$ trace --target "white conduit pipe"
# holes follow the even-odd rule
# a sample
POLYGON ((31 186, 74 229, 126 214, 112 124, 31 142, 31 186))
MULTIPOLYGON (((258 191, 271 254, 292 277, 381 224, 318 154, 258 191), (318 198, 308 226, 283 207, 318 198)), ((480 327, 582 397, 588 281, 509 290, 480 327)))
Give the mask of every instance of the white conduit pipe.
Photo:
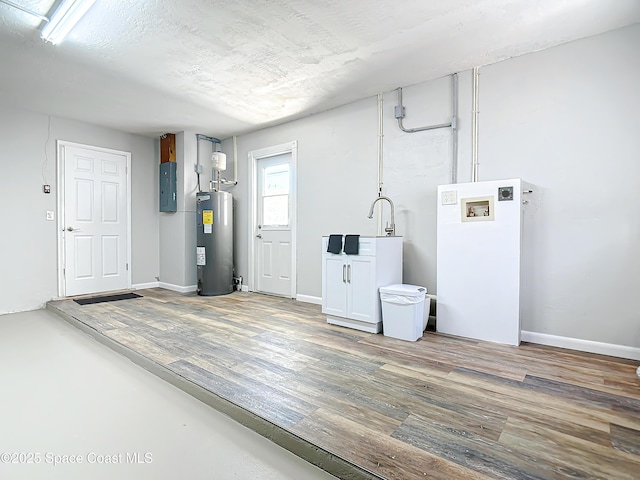
POLYGON ((479 107, 479 67, 473 67, 472 98, 472 182, 478 182, 478 125, 479 107))
POLYGON ((456 72, 452 76, 452 118, 451 122, 452 132, 452 154, 451 177, 451 183, 453 184, 457 183, 458 171, 458 131, 457 127, 458 105, 458 76, 456 72))
POLYGON ((378 152, 377 150, 378 158, 378 195, 380 195, 382 190, 383 170, 383 96, 380 92, 377 96, 378 108, 378 152))
MULTIPOLYGON (((378 196, 382 196, 383 174, 383 136, 384 138, 383 129, 383 94, 379 93, 377 96, 378 104, 378 193, 377 191, 378 196)), ((382 230, 382 208, 380 208, 378 213, 378 235, 382 230)))
POLYGON ((398 126, 403 132, 412 133, 444 128, 452 128, 452 155, 451 178, 451 183, 457 183, 457 178, 458 174, 457 169, 458 145, 457 119, 458 103, 458 77, 457 73, 453 73, 451 86, 452 94, 452 113, 450 122, 434 125, 412 128, 405 128, 403 124, 403 120, 406 115, 406 108, 403 104, 402 92, 402 88, 398 88, 398 104, 395 108, 394 115, 398 122, 398 126))
POLYGON ((398 127, 405 133, 414 133, 429 130, 439 129, 444 128, 448 128, 452 126, 452 122, 413 128, 405 128, 403 124, 403 119, 406 115, 406 109, 403 104, 402 88, 398 88, 398 101, 399 105, 396 108, 395 113, 394 113, 398 123, 398 127))

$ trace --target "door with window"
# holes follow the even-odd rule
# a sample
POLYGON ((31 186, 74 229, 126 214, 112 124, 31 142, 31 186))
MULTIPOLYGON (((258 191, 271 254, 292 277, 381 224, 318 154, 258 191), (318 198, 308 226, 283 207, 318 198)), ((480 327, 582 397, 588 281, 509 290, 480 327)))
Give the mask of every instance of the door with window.
POLYGON ((260 292, 291 297, 292 287, 292 194, 293 177, 291 165, 292 153, 288 152, 282 154, 256 159, 256 190, 255 263, 256 290, 260 292))

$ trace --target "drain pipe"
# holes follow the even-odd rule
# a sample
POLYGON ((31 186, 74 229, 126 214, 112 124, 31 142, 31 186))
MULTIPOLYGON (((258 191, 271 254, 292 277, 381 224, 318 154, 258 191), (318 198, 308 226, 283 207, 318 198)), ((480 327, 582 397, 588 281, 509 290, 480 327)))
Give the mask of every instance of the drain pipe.
POLYGON ((452 114, 450 122, 434 125, 412 128, 405 128, 403 124, 403 120, 406 115, 406 108, 403 104, 402 93, 402 88, 398 88, 398 104, 394 110, 394 115, 398 122, 398 126, 404 133, 413 133, 417 132, 452 127, 452 160, 451 177, 452 183, 457 183, 457 167, 458 145, 457 119, 458 103, 458 76, 455 72, 452 76, 452 114))
POLYGON ((473 70, 472 95, 472 175, 471 182, 478 182, 478 128, 479 106, 479 67, 474 67, 473 70))

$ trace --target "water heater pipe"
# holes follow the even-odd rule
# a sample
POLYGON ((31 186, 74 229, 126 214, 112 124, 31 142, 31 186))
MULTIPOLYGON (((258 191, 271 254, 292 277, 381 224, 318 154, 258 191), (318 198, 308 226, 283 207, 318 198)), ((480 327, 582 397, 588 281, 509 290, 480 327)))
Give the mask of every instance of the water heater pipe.
POLYGON ((196 154, 196 161, 195 170, 197 177, 197 184, 198 192, 201 192, 200 177, 201 172, 202 174, 202 167, 200 163, 199 152, 199 141, 202 140, 209 141, 215 144, 220 144, 221 142, 219 139, 200 134, 196 134, 196 140, 197 138, 196 147, 197 145, 196 154))
POLYGON ((221 142, 218 138, 207 136, 200 134, 196 134, 197 139, 200 140, 206 140, 216 144, 221 144, 221 142))
POLYGON ((478 128, 479 106, 479 67, 474 67, 473 70, 472 95, 472 170, 472 175, 471 182, 478 182, 478 128))
POLYGON ((236 185, 237 185, 237 138, 235 135, 232 138, 233 152, 233 179, 232 181, 228 180, 225 180, 225 183, 236 185))
MULTIPOLYGON (((219 171, 218 174, 218 188, 219 190, 220 184, 225 185, 230 185, 234 186, 238 184, 237 177, 237 138, 235 135, 232 137, 233 151, 233 180, 229 180, 221 176, 219 171)), ((218 146, 221 147, 221 142, 218 140, 218 146)), ((220 151, 219 147, 216 151, 220 151)))

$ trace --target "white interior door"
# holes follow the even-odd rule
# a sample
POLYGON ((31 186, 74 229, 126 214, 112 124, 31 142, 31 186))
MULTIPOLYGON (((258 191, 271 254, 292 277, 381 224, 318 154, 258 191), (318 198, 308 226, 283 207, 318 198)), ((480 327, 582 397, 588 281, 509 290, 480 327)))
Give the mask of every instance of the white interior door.
POLYGON ((128 185, 128 165, 131 154, 86 146, 60 143, 61 165, 64 169, 61 225, 62 229, 64 296, 126 289, 130 287, 130 276, 128 272, 129 247, 128 232, 129 228, 128 185))
POLYGON ((259 158, 256 163, 257 223, 255 228, 256 274, 256 290, 260 292, 286 296, 290 296, 292 289, 292 267, 291 194, 293 179, 291 168, 291 152, 265 158, 259 158))

